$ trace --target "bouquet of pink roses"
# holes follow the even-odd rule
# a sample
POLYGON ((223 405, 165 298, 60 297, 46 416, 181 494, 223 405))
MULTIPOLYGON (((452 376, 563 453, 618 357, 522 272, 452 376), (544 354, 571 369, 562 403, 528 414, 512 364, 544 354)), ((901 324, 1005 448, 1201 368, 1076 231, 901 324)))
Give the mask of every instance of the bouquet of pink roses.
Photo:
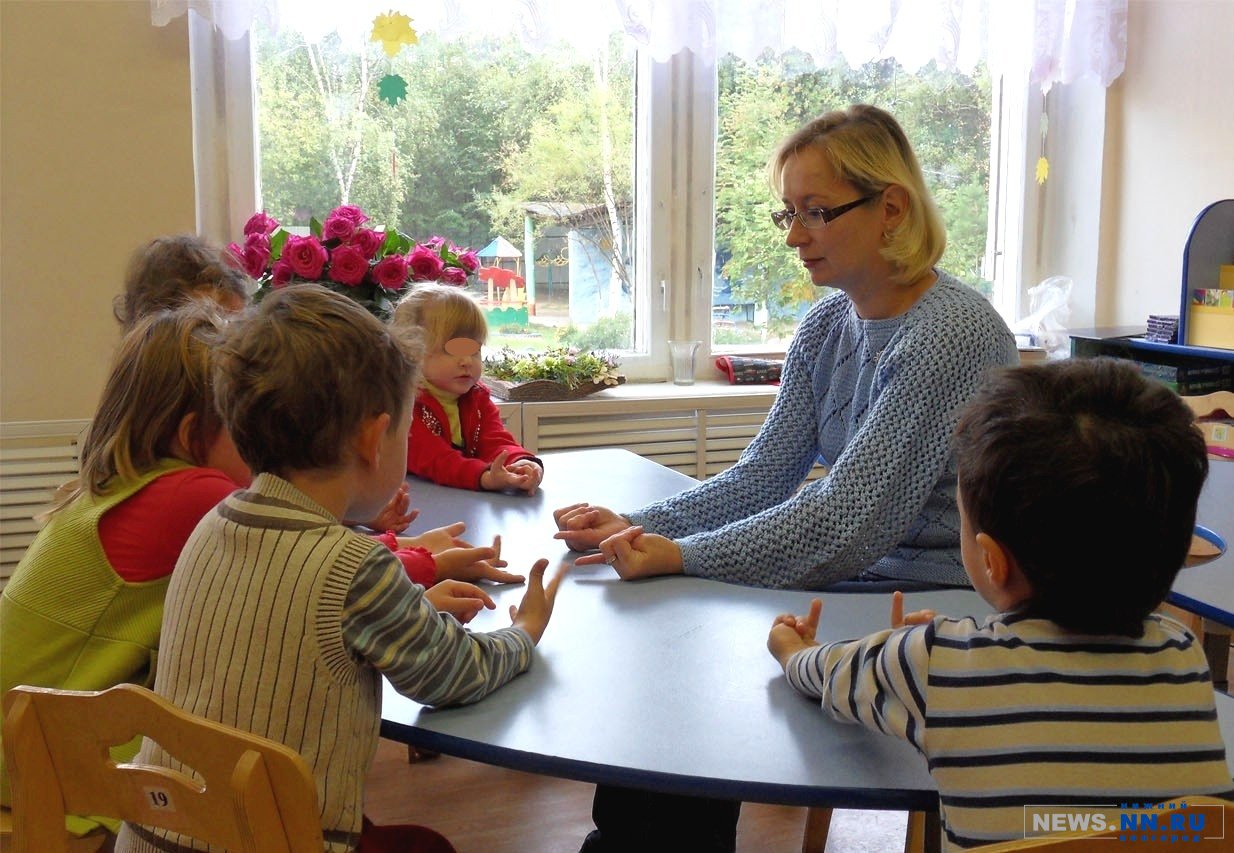
POLYGON ((355 300, 384 322, 390 318, 394 304, 414 282, 433 281, 463 286, 481 264, 476 253, 436 237, 419 244, 395 229, 380 231, 365 226, 369 217, 356 205, 342 205, 332 210, 323 223, 312 219, 308 236, 293 235, 263 211, 253 214, 244 227, 244 243, 231 243, 228 247, 243 269, 259 283, 253 301, 260 301, 269 291, 300 282, 316 282, 355 300))

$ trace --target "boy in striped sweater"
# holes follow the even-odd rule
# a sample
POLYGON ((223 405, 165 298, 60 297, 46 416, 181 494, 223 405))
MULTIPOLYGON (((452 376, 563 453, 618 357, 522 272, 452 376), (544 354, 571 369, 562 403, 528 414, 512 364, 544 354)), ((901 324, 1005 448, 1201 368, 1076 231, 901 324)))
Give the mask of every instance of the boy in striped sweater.
POLYGON ((1122 802, 1156 802, 1185 795, 1233 794, 1207 663, 1199 642, 1186 628, 1156 612, 1183 563, 1194 527, 1197 501, 1208 467, 1203 440, 1186 406, 1166 387, 1146 380, 1125 363, 1099 358, 1006 370, 991 377, 961 418, 956 437, 963 565, 976 590, 999 612, 983 621, 911 613, 909 624, 848 642, 816 643, 821 604, 816 598, 808 615, 777 617, 767 643, 795 689, 818 700, 831 716, 908 740, 925 756, 939 789, 945 848, 954 850, 1024 836, 1024 805, 1116 805, 1122 802))
MULTIPOLYGON (((256 475, 250 487, 234 492, 204 517, 186 543, 166 594, 155 691, 192 713, 280 741, 300 752, 315 777, 328 851, 355 851, 362 838, 364 782, 379 735, 383 675, 403 694, 430 706, 475 702, 527 669, 551 613, 561 574, 544 584, 545 561, 536 562, 511 626, 487 633, 468 632, 455 617, 439 612, 451 601, 494 607, 486 593, 469 583, 445 579, 427 590, 409 580, 396 556, 384 545, 343 525, 341 518, 370 518, 387 503, 405 477, 408 434, 420 355, 419 343, 402 339, 353 301, 317 285, 304 284, 275 291, 230 328, 218 352, 214 377, 216 404, 241 456, 256 475)), ((197 850, 205 847, 186 836, 125 824, 116 842, 117 853, 197 850)), ((440 835, 408 826, 399 850, 439 849, 440 835)), ((182 769, 177 759, 147 739, 138 760, 182 769)))

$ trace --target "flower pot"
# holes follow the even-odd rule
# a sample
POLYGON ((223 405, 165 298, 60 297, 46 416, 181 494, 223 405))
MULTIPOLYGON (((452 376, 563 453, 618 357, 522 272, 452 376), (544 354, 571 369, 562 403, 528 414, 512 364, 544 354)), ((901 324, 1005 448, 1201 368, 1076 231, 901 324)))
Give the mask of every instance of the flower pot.
MULTIPOLYGON (((612 386, 601 383, 587 383, 572 389, 563 384, 550 380, 534 380, 518 383, 510 382, 485 376, 481 381, 488 388, 492 396, 503 400, 519 402, 542 402, 580 399, 596 392, 612 386)), ((625 377, 618 377, 617 384, 625 383, 625 377)))

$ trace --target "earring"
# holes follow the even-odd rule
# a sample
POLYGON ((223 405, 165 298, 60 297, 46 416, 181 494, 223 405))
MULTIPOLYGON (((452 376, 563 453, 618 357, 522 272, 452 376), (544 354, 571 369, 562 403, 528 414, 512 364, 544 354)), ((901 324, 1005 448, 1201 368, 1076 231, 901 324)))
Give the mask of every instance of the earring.
POLYGON ((893 237, 893 233, 888 230, 884 230, 882 234, 882 239, 884 244, 888 244, 892 241, 893 237))

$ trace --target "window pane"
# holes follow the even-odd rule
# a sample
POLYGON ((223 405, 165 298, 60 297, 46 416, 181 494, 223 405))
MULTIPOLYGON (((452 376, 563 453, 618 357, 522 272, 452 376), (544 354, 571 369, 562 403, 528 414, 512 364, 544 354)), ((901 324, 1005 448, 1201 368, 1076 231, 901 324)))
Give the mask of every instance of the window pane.
POLYGON ((716 250, 712 313, 713 346, 728 351, 783 350, 801 318, 822 292, 817 290, 767 215, 780 205, 767 181, 766 162, 781 138, 818 114, 857 103, 872 103, 890 111, 902 125, 914 147, 948 230, 948 247, 939 266, 989 295, 991 284, 980 276, 987 235, 991 103, 989 78, 983 67, 972 77, 927 66, 916 74, 908 74, 892 59, 857 67, 816 67, 808 54, 792 52, 776 56, 768 54, 752 65, 729 55, 719 65, 716 159, 716 250))
POLYGON ((632 302, 634 131, 634 56, 620 38, 611 38, 607 49, 586 54, 565 44, 543 54, 527 53, 516 38, 443 41, 428 33, 390 59, 376 43, 348 49, 335 34, 312 46, 298 33, 255 32, 262 208, 286 225, 305 227, 341 203, 361 206, 378 226, 393 226, 419 242, 437 236, 480 252, 483 268, 468 288, 483 302, 490 321, 489 347, 537 348, 560 344, 631 349, 636 307, 632 302), (382 98, 382 79, 396 74, 406 82, 406 97, 393 104, 382 98))

